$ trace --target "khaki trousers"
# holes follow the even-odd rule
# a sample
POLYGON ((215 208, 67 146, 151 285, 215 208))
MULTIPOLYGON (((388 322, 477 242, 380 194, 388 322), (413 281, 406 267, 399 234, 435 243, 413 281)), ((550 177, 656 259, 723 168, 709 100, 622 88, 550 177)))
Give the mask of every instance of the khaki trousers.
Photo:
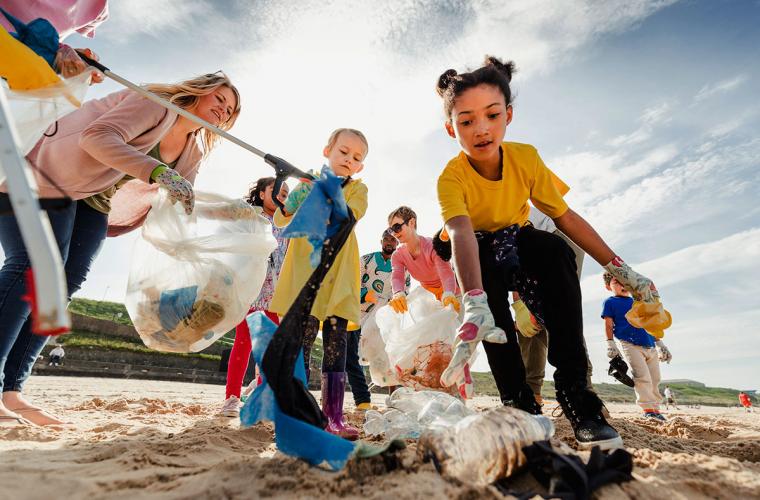
POLYGON ((662 397, 659 392, 660 372, 658 354, 656 348, 647 348, 629 343, 625 341, 618 341, 621 347, 621 351, 624 358, 632 370, 632 377, 635 383, 634 388, 636 395, 636 402, 641 408, 645 410, 649 409, 658 410, 662 397))

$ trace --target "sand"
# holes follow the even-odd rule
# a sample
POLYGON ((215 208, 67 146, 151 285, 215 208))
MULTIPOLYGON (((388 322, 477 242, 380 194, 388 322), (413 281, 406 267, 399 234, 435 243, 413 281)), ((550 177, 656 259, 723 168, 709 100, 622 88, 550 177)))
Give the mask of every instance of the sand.
MULTIPOLYGON (((493 487, 471 487, 441 478, 431 464, 417 461, 413 442, 401 453, 397 469, 389 472, 377 461, 349 467, 338 473, 311 466, 276 451, 271 425, 263 425, 241 430, 236 420, 214 416, 223 398, 223 387, 197 384, 92 378, 32 377, 25 392, 35 400, 70 419, 74 425, 60 429, 42 428, 0 429, 0 499, 63 498, 67 500, 109 498, 334 498, 505 498, 493 487)), ((760 498, 760 413, 747 414, 738 408, 700 408, 669 412, 669 422, 663 425, 643 420, 633 405, 610 405, 613 424, 618 428, 635 460, 634 482, 602 487, 595 498, 677 499, 686 498, 760 498)), ((572 446, 572 432, 563 417, 555 419, 558 440, 572 446)), ((514 489, 537 487, 533 479, 524 473, 508 483, 514 489)), ((473 400, 475 408, 487 408, 497 404, 494 397, 473 400)), ((360 414, 351 414, 352 422, 361 423, 360 414)), ((383 397, 376 394, 376 404, 382 407, 383 397)))

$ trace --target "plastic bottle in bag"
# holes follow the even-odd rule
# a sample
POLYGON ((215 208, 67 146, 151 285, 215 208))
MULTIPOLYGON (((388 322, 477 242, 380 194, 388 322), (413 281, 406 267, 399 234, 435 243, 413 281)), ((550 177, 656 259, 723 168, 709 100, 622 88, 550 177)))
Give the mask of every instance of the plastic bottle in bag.
POLYGON ((435 428, 453 425, 474 412, 466 407, 460 400, 448 394, 436 391, 415 391, 406 387, 401 387, 393 392, 387 399, 387 406, 397 409, 416 419, 423 428, 435 428))
POLYGON ((373 410, 369 410, 366 414, 363 429, 365 433, 370 436, 383 435, 389 440, 398 439, 415 439, 419 437, 422 430, 420 425, 415 418, 395 408, 392 408, 383 413, 373 410))
POLYGON ((418 444, 418 455, 424 459, 432 459, 439 472, 445 476, 452 477, 469 484, 486 485, 502 478, 508 477, 525 464, 526 460, 521 448, 534 442, 548 439, 554 435, 554 425, 547 417, 531 415, 521 410, 508 407, 500 407, 489 411, 466 417, 455 425, 437 430, 429 430, 423 433, 418 444))
POLYGON ((385 433, 387 426, 387 422, 382 413, 375 410, 368 410, 365 415, 365 422, 363 426, 364 433, 368 436, 372 436, 381 435, 385 433))

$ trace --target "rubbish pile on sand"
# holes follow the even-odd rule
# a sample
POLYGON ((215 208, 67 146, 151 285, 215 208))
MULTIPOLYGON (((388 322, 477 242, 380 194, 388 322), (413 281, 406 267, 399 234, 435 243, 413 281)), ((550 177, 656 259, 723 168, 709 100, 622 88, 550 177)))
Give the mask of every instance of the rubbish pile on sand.
MULTIPOLYGON (((215 416, 223 398, 223 387, 171 382, 37 376, 29 381, 26 392, 36 401, 69 418, 74 425, 61 428, 0 428, 0 497, 17 499, 63 497, 68 500, 102 498, 290 498, 297 497, 400 498, 505 498, 495 487, 470 487, 442 479, 431 464, 418 462, 414 440, 400 455, 394 470, 388 472, 386 464, 372 460, 350 465, 337 474, 316 468, 277 452, 271 426, 263 425, 241 430, 236 421, 215 416)), ((596 498, 756 498, 760 496, 760 413, 748 414, 737 408, 684 409, 670 413, 668 423, 658 424, 641 418, 633 405, 609 405, 613 424, 623 436, 627 449, 634 454, 636 481, 602 488, 596 498)), ((555 418, 556 439, 573 446, 572 431, 563 417, 555 418)), ((509 489, 515 491, 539 488, 531 476, 524 474, 509 480, 509 489)), ((496 406, 496 398, 480 397, 470 404, 475 410, 496 406)), ((349 420, 361 428, 362 414, 348 412, 349 420)), ((373 403, 383 406, 384 396, 373 395, 373 403)), ((555 405, 550 402, 544 409, 551 410, 555 405)))

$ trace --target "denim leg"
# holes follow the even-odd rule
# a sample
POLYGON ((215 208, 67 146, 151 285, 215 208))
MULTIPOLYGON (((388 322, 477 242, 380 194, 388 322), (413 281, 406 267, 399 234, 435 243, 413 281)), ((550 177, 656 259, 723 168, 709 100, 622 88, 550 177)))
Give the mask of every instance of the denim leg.
POLYGON ((361 330, 352 331, 346 332, 347 338, 346 369, 350 386, 354 399, 356 405, 371 402, 371 397, 365 377, 364 371, 359 363, 359 355, 358 353, 361 330))
MULTIPOLYGON (((22 297, 26 294, 25 271, 31 266, 18 225, 13 215, 1 215, 0 220, 0 243, 5 254, 5 260, 0 272, 0 386, 4 391, 19 390, 19 375, 24 369, 27 373, 32 369, 29 360, 33 363, 47 341, 47 337, 28 334, 19 342, 21 330, 30 315, 30 306, 22 297)), ((72 203, 64 209, 47 211, 53 233, 64 262, 67 256, 76 213, 76 204, 72 203)))
POLYGON ((99 212, 80 200, 77 204, 76 214, 68 254, 65 265, 65 270, 68 287, 69 298, 80 289, 86 279, 92 264, 99 253, 107 236, 108 220, 108 215, 99 212))

